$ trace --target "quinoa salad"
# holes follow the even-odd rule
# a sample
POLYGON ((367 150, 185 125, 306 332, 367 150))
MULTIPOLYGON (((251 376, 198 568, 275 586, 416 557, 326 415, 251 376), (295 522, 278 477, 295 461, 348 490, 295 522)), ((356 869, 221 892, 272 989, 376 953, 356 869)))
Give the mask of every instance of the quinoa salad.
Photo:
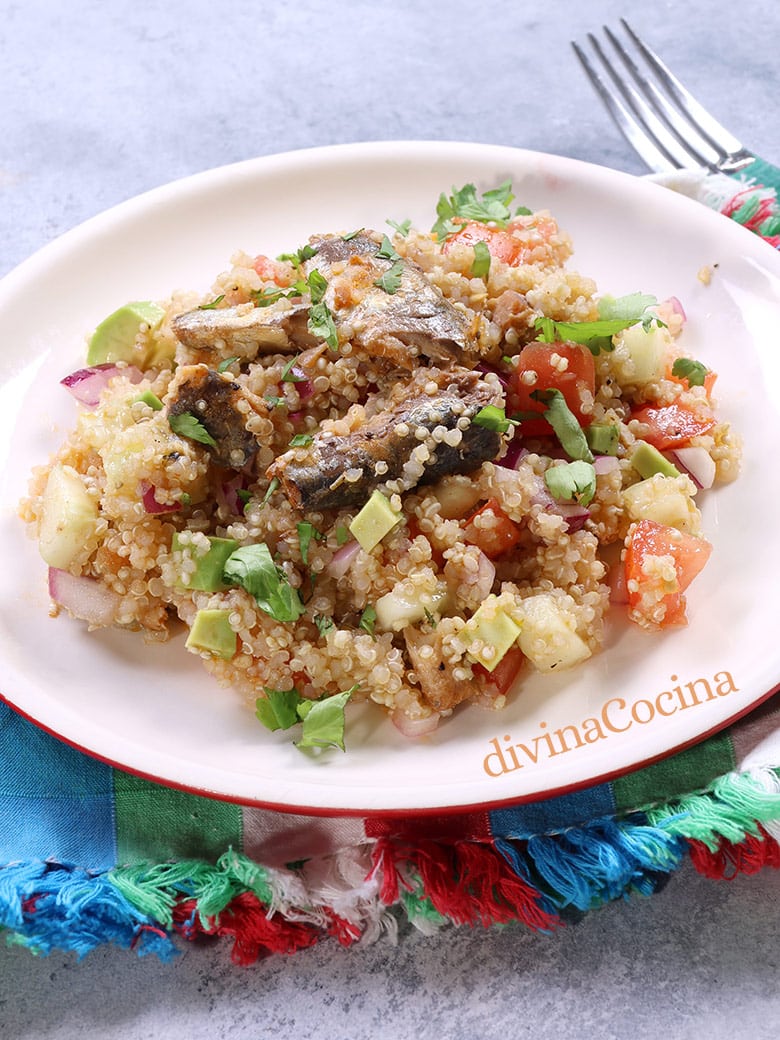
POLYGON ((52 617, 64 610, 93 629, 114 626, 140 632, 147 641, 183 640, 220 686, 232 688, 266 728, 287 730, 299 747, 344 747, 346 702, 371 700, 409 737, 423 736, 468 704, 496 710, 521 693, 526 676, 576 668, 602 648, 606 626, 627 619, 662 640, 664 628, 688 624, 685 591, 711 555, 698 506, 702 495, 739 475, 740 439, 716 413, 715 373, 685 350, 685 305, 637 291, 618 298, 568 267, 573 244, 550 213, 521 207, 508 182, 481 194, 472 184, 441 195, 430 232, 390 218, 385 227, 320 231, 279 258, 239 252, 205 295, 178 291, 165 301, 131 301, 106 317, 89 338, 84 366, 61 381, 76 400, 73 431, 53 458, 34 472, 20 512, 47 565, 52 617))

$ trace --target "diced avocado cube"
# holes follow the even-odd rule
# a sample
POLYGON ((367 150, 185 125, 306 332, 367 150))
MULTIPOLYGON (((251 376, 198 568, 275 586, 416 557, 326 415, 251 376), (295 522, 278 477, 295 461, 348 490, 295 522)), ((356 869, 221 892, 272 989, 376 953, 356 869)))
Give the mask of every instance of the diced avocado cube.
POLYGON ((652 445, 643 441, 639 441, 630 459, 631 465, 645 479, 660 473, 665 476, 675 477, 680 475, 679 470, 652 445))
POLYGON ((517 640, 521 633, 520 626, 499 607, 495 603, 495 597, 490 596, 470 619, 460 634, 460 640, 472 645, 468 652, 469 656, 484 666, 488 672, 492 672, 517 640))
POLYGON ((134 399, 135 402, 141 402, 147 405, 155 411, 159 411, 163 409, 163 405, 159 398, 152 391, 146 390, 134 399))
POLYGON ((208 652, 226 660, 232 659, 237 649, 237 635, 230 625, 229 620, 229 611, 224 609, 201 609, 196 614, 187 639, 185 645, 189 649, 208 652))
POLYGON ((594 454, 615 456, 619 441, 619 427, 615 424, 599 424, 595 423, 586 428, 585 433, 588 445, 594 454))
POLYGON ((393 510, 387 497, 376 489, 367 502, 355 517, 349 526, 350 531, 360 544, 363 549, 368 552, 381 542, 384 537, 397 525, 402 518, 402 514, 393 510))
MULTIPOLYGON (((226 587, 223 578, 224 566, 228 558, 240 545, 236 540, 212 536, 208 538, 210 549, 202 556, 191 553, 196 566, 195 570, 186 582, 182 580, 178 581, 179 586, 195 590, 210 592, 220 591, 226 587)), ((191 547, 182 545, 179 534, 174 534, 172 542, 172 551, 184 551, 191 547)))
POLYGON ((131 362, 138 360, 134 352, 135 341, 141 326, 145 324, 152 328, 160 323, 166 312, 156 304, 148 301, 135 301, 124 305, 103 320, 96 328, 89 342, 87 354, 87 364, 92 365, 121 361, 131 362))

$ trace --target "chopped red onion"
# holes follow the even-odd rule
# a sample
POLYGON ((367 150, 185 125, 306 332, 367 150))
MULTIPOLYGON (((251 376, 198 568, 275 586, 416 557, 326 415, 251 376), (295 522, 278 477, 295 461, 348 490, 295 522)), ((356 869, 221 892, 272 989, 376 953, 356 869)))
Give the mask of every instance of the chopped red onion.
POLYGON ((134 366, 128 366, 121 368, 111 362, 99 365, 92 366, 75 371, 62 379, 61 384, 71 393, 73 397, 86 407, 92 409, 99 405, 101 394, 111 380, 118 376, 123 376, 133 383, 138 383, 144 378, 142 372, 134 366))
POLYGON ((391 720, 397 729, 406 737, 412 739, 428 735, 437 729, 441 716, 437 713, 433 713, 427 717, 414 719, 410 718, 399 708, 391 713, 391 720))
POLYGON ((619 461, 616 456, 603 455, 599 455, 594 458, 593 465, 595 471, 597 475, 604 475, 614 471, 619 467, 619 461))
POLYGON ((495 366, 485 362, 479 362, 475 368, 483 374, 487 374, 491 373, 497 376, 502 386, 505 390, 509 388, 510 384, 509 375, 495 366))
POLYGON ((478 568, 471 585, 474 592, 479 596, 480 600, 486 599, 490 594, 492 590, 496 575, 496 568, 493 562, 489 559, 485 553, 479 550, 477 558, 478 568))
POLYGON ((215 491, 215 497, 219 508, 232 515, 243 515, 244 511, 244 504, 239 497, 238 491, 244 489, 244 480, 243 476, 239 475, 228 481, 224 481, 218 484, 215 491))
POLYGON ((75 617, 88 622, 92 627, 106 627, 114 624, 121 599, 118 594, 94 578, 82 576, 74 576, 67 571, 50 567, 48 573, 48 587, 51 598, 75 617))
POLYGON ((531 504, 540 505, 548 512, 564 517, 567 522, 567 533, 573 533, 582 528, 585 522, 590 516, 590 511, 585 507, 577 503, 560 502, 553 498, 541 477, 536 479, 536 489, 531 499, 531 504))
POLYGON ((181 507, 179 503, 169 504, 159 502, 156 497, 156 486, 146 481, 141 481, 140 485, 142 501, 146 513, 151 514, 157 514, 170 513, 179 511, 181 507))
POLYGON ((327 568, 328 573, 337 580, 345 575, 360 550, 360 544, 357 540, 352 539, 336 551, 327 568))
POLYGON ((509 445, 505 456, 497 461, 497 465, 509 469, 516 469, 520 463, 529 453, 522 443, 522 440, 517 433, 509 445))
POLYGON ((716 464, 707 450, 702 446, 690 446, 673 449, 672 454, 675 461, 691 478, 698 488, 705 489, 712 487, 716 473, 716 464))

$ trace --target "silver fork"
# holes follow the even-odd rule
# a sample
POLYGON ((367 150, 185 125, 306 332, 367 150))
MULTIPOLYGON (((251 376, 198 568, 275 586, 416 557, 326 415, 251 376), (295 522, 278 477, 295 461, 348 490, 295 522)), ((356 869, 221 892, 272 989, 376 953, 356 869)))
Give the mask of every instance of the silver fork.
POLYGON ((710 115, 627 23, 625 19, 620 19, 627 38, 623 43, 606 25, 603 30, 609 45, 624 71, 622 76, 594 34, 587 36, 596 64, 575 41, 572 45, 585 71, 618 127, 635 150, 652 170, 660 173, 689 169, 707 169, 730 174, 744 169, 756 161, 756 157, 729 131, 710 115))

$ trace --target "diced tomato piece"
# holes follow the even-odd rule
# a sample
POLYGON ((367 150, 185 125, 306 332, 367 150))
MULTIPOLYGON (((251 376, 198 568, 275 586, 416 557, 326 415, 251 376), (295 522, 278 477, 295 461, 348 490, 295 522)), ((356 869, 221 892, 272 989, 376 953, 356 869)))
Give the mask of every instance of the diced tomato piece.
POLYGON ((650 520, 640 520, 631 533, 625 555, 625 572, 630 616, 636 621, 666 627, 676 624, 686 624, 684 592, 706 564, 712 550, 711 544, 705 540, 650 520), (653 578, 645 569, 649 556, 672 556, 676 573, 677 588, 649 603, 644 594, 652 584, 653 578), (663 603, 666 608, 663 618, 657 622, 652 615, 652 609, 659 603, 663 603))
POLYGON ((492 256, 512 266, 522 262, 522 256, 527 250, 523 243, 508 232, 474 221, 469 221, 463 225, 461 229, 448 237, 442 245, 442 253, 448 253, 454 244, 462 244, 472 246, 479 242, 484 242, 492 256))
POLYGON ((519 646, 513 646, 506 653, 502 659, 492 672, 488 672, 480 663, 473 664, 473 671, 484 677, 485 681, 496 689, 497 693, 501 695, 506 694, 511 687, 520 671, 525 660, 525 656, 519 646))
POLYGON ((666 406, 657 407, 649 406, 632 413, 632 418, 644 423, 651 429, 644 439, 660 451, 682 446, 688 443, 692 437, 706 433, 717 423, 714 417, 701 415, 682 405, 676 403, 666 406))
POLYGON ((495 228, 477 221, 465 221, 460 229, 447 237, 442 245, 442 252, 447 253, 456 244, 473 245, 478 242, 484 242, 492 256, 511 266, 518 266, 529 261, 540 242, 547 243, 552 236, 558 232, 557 222, 551 218, 539 218, 530 224, 518 220, 509 224, 505 229, 495 228), (534 232, 529 239, 526 234, 526 240, 521 239, 512 234, 514 229, 525 233, 534 232))
MULTIPOLYGON (((592 406, 595 389, 595 368, 594 357, 588 348, 579 344, 563 342, 549 343, 533 342, 522 349, 512 375, 508 413, 544 412, 546 404, 531 397, 532 393, 539 390, 556 389, 562 393, 567 405, 582 426, 587 427, 592 420, 592 406), (555 356, 566 361, 554 360, 555 356)), ((545 419, 521 419, 521 432, 527 436, 549 436, 554 432, 545 419)))
POLYGON ((294 276, 288 266, 280 262, 263 255, 258 255, 253 262, 254 269, 260 278, 268 281, 272 281, 281 287, 287 287, 293 284, 294 276))
POLYGON ((521 528, 505 514, 495 499, 491 499, 472 515, 464 531, 464 539, 469 543, 475 545, 490 559, 500 556, 514 547, 519 541, 522 535, 521 528), (477 518, 481 518, 481 522, 477 522, 477 518))

